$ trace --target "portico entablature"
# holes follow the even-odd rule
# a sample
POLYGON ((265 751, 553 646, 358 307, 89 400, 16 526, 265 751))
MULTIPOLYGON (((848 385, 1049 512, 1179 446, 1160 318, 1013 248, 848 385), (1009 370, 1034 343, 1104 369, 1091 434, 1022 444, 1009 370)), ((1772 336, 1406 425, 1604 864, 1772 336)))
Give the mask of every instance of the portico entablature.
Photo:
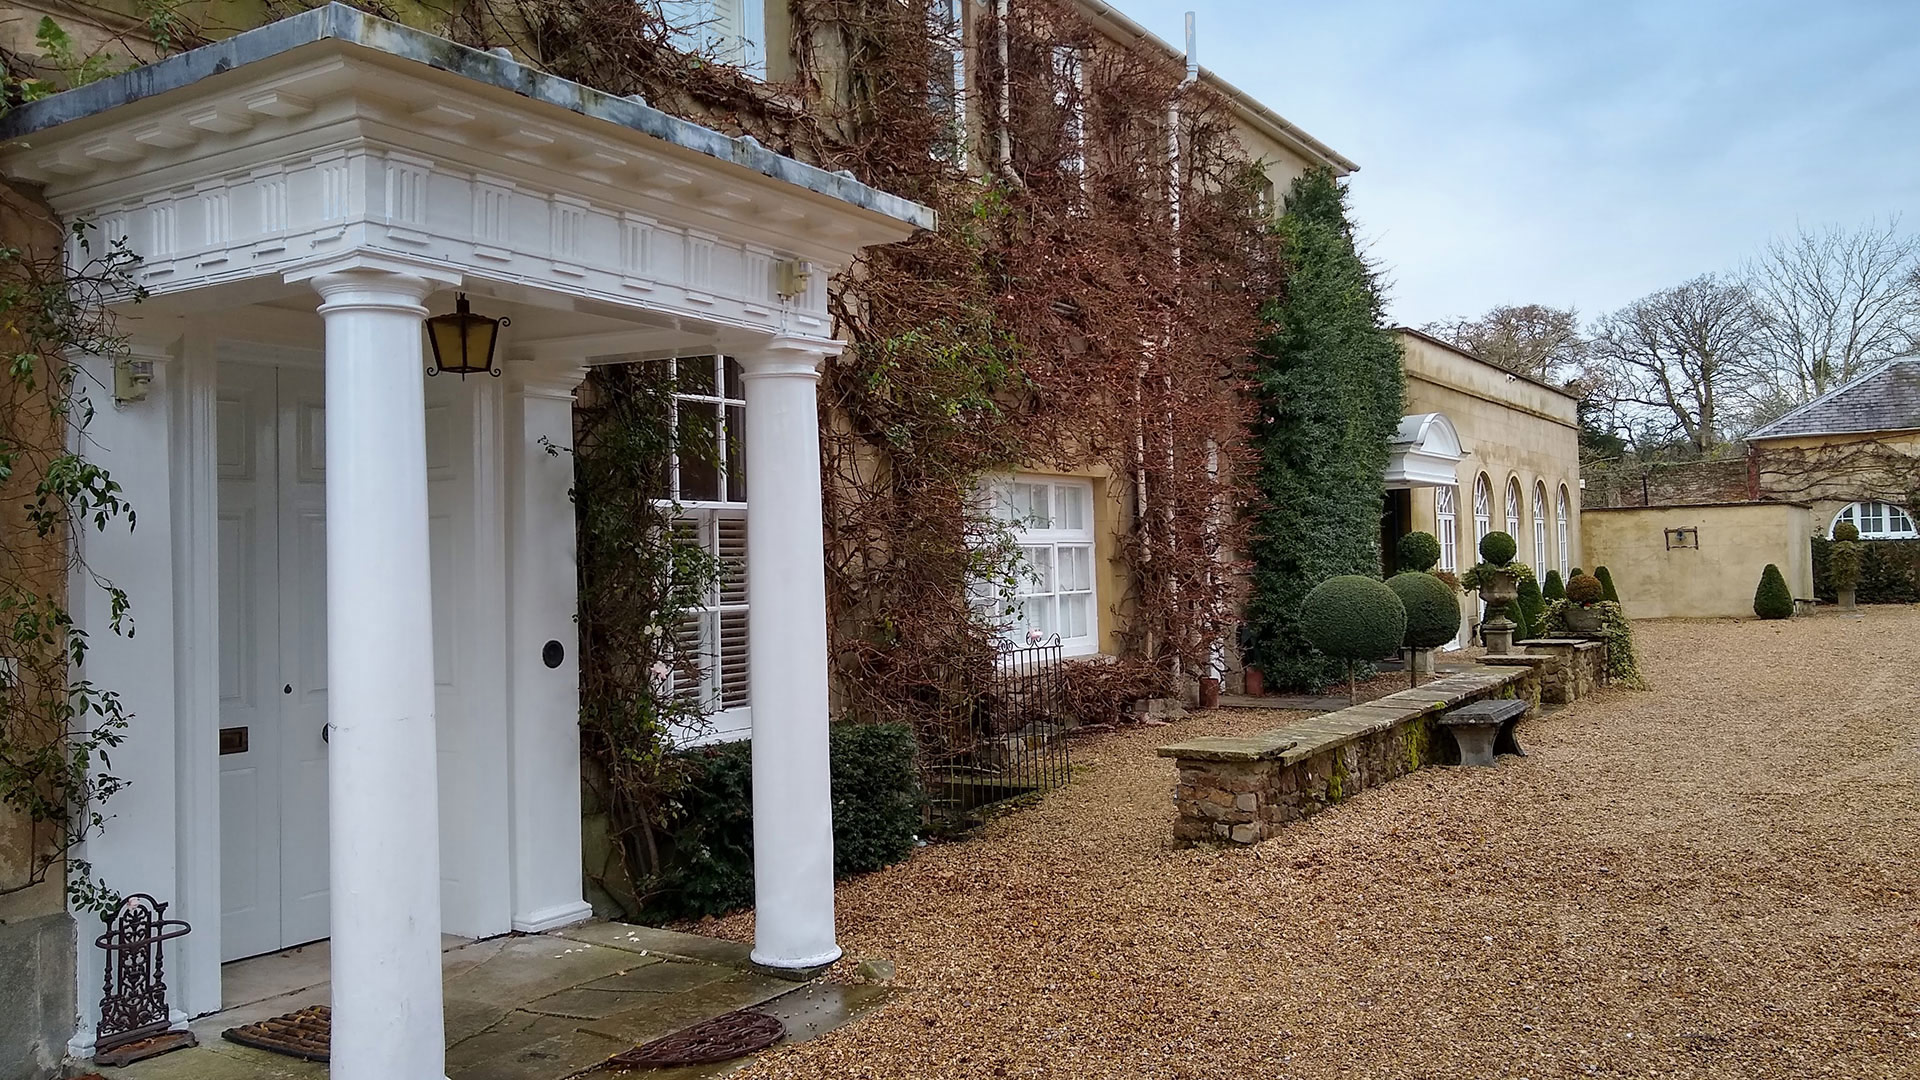
POLYGON ((122 237, 142 261, 139 280, 156 296, 249 278, 301 276, 302 268, 365 252, 457 267, 468 282, 526 286, 758 333, 828 334, 826 283, 863 245, 898 240, 903 230, 934 224, 926 208, 673 117, 635 100, 616 98, 333 5, 17 111, 0 124, 0 165, 9 175, 46 184, 49 201, 64 219, 92 221, 91 251, 122 237))

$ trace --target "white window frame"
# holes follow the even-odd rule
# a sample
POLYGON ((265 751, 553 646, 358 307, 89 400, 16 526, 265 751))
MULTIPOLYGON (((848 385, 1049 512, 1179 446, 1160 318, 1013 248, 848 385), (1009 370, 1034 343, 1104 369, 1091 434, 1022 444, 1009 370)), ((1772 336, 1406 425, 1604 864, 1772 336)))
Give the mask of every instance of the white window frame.
MULTIPOLYGON (((1041 604, 1048 615, 1039 621, 1056 629, 1063 658, 1094 655, 1100 652, 1097 511, 1093 482, 1084 478, 1018 473, 994 478, 990 486, 994 514, 1010 530, 1010 539, 1025 552, 1045 549, 1049 574, 1029 562, 1023 569, 1011 595, 996 598, 1004 609, 1016 609, 1011 622, 1000 633, 1005 648, 1023 648, 1033 644, 1052 644, 1053 636, 1045 631, 1037 643, 1029 638, 1030 622, 1020 613, 1027 604, 1041 604), (1037 515, 1018 521, 1011 506, 1013 485, 1031 485, 1047 491, 1048 513, 1044 521, 1035 522, 1037 515), (1084 503, 1084 527, 1070 528, 1059 523, 1059 491, 1072 489, 1084 503), (1062 600, 1084 598, 1085 633, 1070 637, 1060 630, 1062 600), (1061 571, 1063 551, 1073 551, 1071 558, 1084 564, 1084 587, 1067 588, 1061 571)), ((991 613, 998 620, 1000 610, 991 613)))
POLYGON ((1065 111, 1065 135, 1073 150, 1062 162, 1063 169, 1083 185, 1087 169, 1085 104, 1086 92, 1086 50, 1074 46, 1056 45, 1051 48, 1050 61, 1057 84, 1054 94, 1055 105, 1065 111))
POLYGON ((1436 522, 1436 533, 1440 547, 1439 568, 1452 572, 1458 570, 1457 543, 1457 486, 1442 486, 1435 488, 1436 522))
POLYGON ((723 354, 665 359, 667 377, 677 382, 690 363, 712 364, 712 393, 675 392, 671 400, 669 422, 676 446, 667 463, 667 501, 679 506, 680 514, 674 525, 677 538, 691 541, 720 563, 720 570, 703 603, 687 609, 675 634, 677 647, 693 648, 701 659, 698 684, 682 684, 681 664, 667 674, 668 691, 678 697, 695 696, 708 716, 704 729, 678 732, 677 741, 686 746, 745 738, 751 735, 751 703, 747 689, 748 663, 746 628, 749 606, 745 551, 748 509, 743 470, 745 459, 743 442, 729 435, 738 422, 744 434, 744 380, 737 361, 723 354), (715 498, 687 497, 678 446, 683 408, 715 408, 715 498))
POLYGON ((1547 544, 1547 502, 1546 489, 1543 481, 1536 481, 1533 494, 1532 509, 1532 525, 1534 552, 1533 568, 1542 575, 1549 564, 1547 544))
POLYGON ((710 55, 722 62, 739 67, 753 77, 764 81, 766 76, 765 27, 764 0, 649 0, 671 29, 671 42, 680 50, 697 55, 710 55))
POLYGON ((931 148, 935 159, 949 162, 963 169, 969 165, 970 138, 967 99, 968 94, 966 0, 946 0, 944 18, 952 41, 949 83, 935 85, 929 88, 931 104, 936 115, 947 112, 950 129, 946 138, 931 148))
POLYGON ((1563 579, 1568 576, 1570 567, 1569 519, 1570 509, 1568 490, 1565 485, 1560 485, 1558 490, 1556 514, 1557 518, 1557 552, 1559 569, 1563 579))
POLYGON ((1920 538, 1920 530, 1905 509, 1895 504, 1877 500, 1863 500, 1849 504, 1841 509, 1829 523, 1828 538, 1832 536, 1833 528, 1843 521, 1853 523, 1859 530, 1861 540, 1895 540, 1920 538))
POLYGON ((1507 534, 1514 539, 1517 548, 1523 533, 1523 496, 1521 483, 1517 476, 1511 476, 1506 486, 1505 497, 1505 521, 1507 534))
POLYGON ((1473 507, 1475 531, 1472 557, 1477 564, 1480 543, 1492 530, 1493 512, 1490 479, 1484 472, 1476 477, 1474 488, 1474 500, 1473 507))

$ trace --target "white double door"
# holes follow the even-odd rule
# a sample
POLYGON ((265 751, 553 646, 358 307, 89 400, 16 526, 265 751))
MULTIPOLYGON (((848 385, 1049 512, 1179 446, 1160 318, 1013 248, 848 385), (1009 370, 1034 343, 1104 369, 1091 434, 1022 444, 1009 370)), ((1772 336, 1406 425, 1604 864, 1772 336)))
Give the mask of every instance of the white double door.
POLYGON ((324 385, 320 368, 224 363, 219 366, 216 415, 218 498, 222 960, 237 959, 327 937, 329 922, 326 611, 325 465, 324 385))

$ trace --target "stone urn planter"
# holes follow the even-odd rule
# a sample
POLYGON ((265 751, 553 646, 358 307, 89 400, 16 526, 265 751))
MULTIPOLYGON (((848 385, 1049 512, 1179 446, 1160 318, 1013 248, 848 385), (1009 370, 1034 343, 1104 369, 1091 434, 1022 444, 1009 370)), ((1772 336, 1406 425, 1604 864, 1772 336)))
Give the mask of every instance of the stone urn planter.
POLYGON ((1854 612, 1856 608, 1856 586, 1836 587, 1837 599, 1837 606, 1841 612, 1854 612))
POLYGON ((1600 633, 1602 625, 1601 613, 1596 609, 1570 604, 1565 610, 1565 617, 1569 631, 1580 636, 1594 636, 1600 633))
POLYGON ((1480 595, 1487 605, 1487 617, 1481 628, 1482 638, 1489 653, 1495 655, 1507 655, 1513 652, 1512 637, 1516 625, 1506 616, 1511 606, 1518 599, 1518 577, 1511 570, 1490 568, 1481 575, 1478 585, 1480 595))

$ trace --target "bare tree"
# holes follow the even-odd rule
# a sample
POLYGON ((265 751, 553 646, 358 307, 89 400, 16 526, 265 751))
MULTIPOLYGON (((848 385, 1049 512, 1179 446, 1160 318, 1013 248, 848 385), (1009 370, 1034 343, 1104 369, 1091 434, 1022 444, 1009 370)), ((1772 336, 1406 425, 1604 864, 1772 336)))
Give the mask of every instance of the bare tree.
POLYGON ((1752 300, 1742 283, 1710 273, 1642 298, 1600 319, 1595 327, 1589 378, 1595 392, 1611 405, 1645 439, 1679 436, 1700 453, 1711 452, 1721 441, 1723 402, 1738 383, 1750 377, 1758 332, 1752 300))
POLYGON ((1777 238, 1743 270, 1753 300, 1773 399, 1797 405, 1847 380, 1879 360, 1913 351, 1920 342, 1920 238, 1901 234, 1897 218, 1849 231, 1831 227, 1812 232, 1802 227, 1791 237, 1777 238))
POLYGON ((1572 377, 1584 366, 1588 344, 1575 309, 1534 304, 1497 306, 1475 319, 1460 318, 1428 324, 1423 331, 1506 369, 1538 379, 1557 381, 1572 377))

